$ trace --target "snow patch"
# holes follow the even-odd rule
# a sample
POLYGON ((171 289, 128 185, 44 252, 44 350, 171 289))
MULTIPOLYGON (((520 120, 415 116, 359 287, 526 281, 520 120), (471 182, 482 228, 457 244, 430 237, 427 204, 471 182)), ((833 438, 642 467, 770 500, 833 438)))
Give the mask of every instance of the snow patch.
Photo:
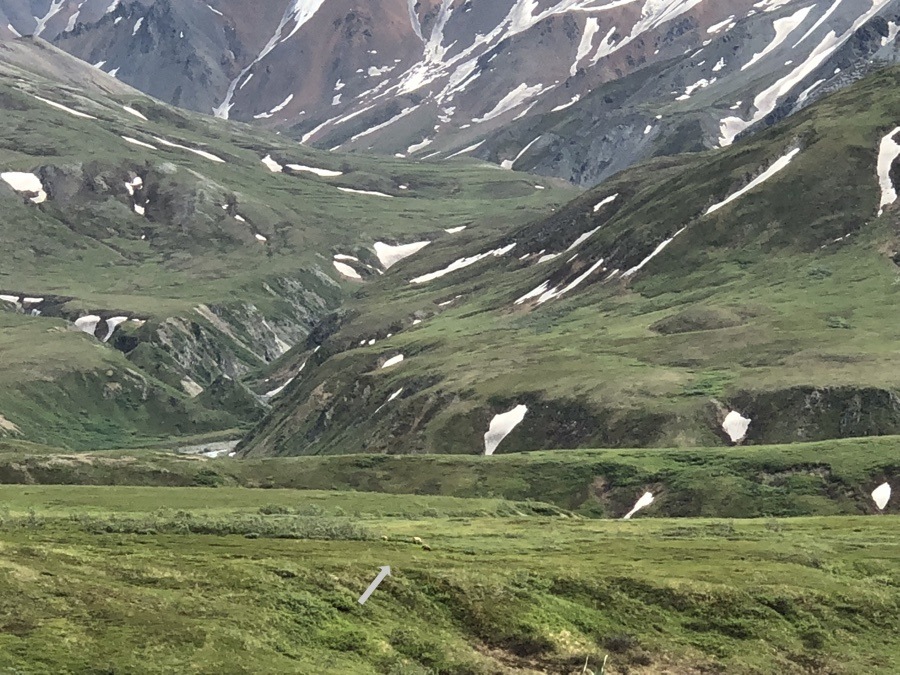
POLYGON ((412 279, 409 283, 418 284, 425 283, 442 277, 455 271, 465 268, 489 257, 500 257, 510 252, 517 245, 513 243, 503 247, 472 256, 459 259, 453 262, 445 268, 412 279))
POLYGON ((545 90, 544 85, 540 84, 529 86, 523 83, 510 92, 505 96, 487 113, 482 117, 473 119, 473 122, 482 123, 491 120, 504 114, 522 105, 531 99, 541 95, 545 90))
POLYGON ((491 421, 487 433, 484 434, 485 456, 492 456, 500 444, 513 430, 517 426, 522 422, 528 410, 527 406, 523 405, 518 405, 511 410, 505 413, 495 415, 491 421))
POLYGON ((687 228, 685 227, 676 232, 673 236, 660 243, 648 256, 637 265, 631 268, 622 274, 623 278, 631 277, 639 271, 658 255, 679 235, 687 228))
POLYGON ((623 520, 628 520, 640 510, 652 504, 654 500, 654 496, 649 492, 645 492, 630 511, 623 517, 623 520))
POLYGON ((287 164, 286 167, 294 171, 303 172, 309 172, 321 177, 337 177, 343 175, 343 171, 338 171, 319 168, 296 164, 287 164))
POLYGON ((362 280, 362 277, 352 266, 334 259, 333 264, 336 270, 342 275, 349 278, 357 280, 362 280))
POLYGON ((605 198, 593 207, 593 212, 596 213, 606 205, 611 203, 617 199, 620 193, 616 193, 612 195, 605 198))
POLYGON ((425 148, 433 143, 433 139, 426 138, 421 141, 413 144, 408 147, 406 152, 407 156, 416 152, 425 148))
POLYGON ((385 369, 399 364, 404 361, 404 354, 399 354, 387 360, 380 368, 385 369))
POLYGON ((127 143, 138 146, 153 150, 158 150, 157 147, 139 140, 126 136, 121 136, 127 143))
POLYGON ((101 317, 94 315, 86 315, 75 320, 74 325, 80 330, 92 336, 93 336, 100 321, 101 321, 101 317))
POLYGON ((214 162, 220 163, 224 163, 225 160, 215 155, 205 151, 193 148, 175 143, 159 137, 153 136, 154 140, 165 146, 184 150, 190 152, 214 162))
POLYGON ((882 215, 886 207, 895 203, 898 196, 891 177, 891 170, 894 163, 900 155, 900 145, 893 139, 900 131, 898 126, 881 140, 877 164, 877 172, 881 189, 881 196, 879 206, 878 216, 882 215))
POLYGON ((337 187, 338 190, 346 193, 380 197, 393 198, 393 195, 391 195, 377 191, 361 190, 343 187, 337 187))
POLYGON ((530 142, 518 153, 514 159, 510 160, 504 160, 501 164, 502 168, 512 170, 515 165, 527 152, 542 136, 539 136, 530 142))
POLYGON ((811 5, 798 11, 791 15, 778 19, 773 22, 773 27, 775 31, 775 36, 772 42, 768 45, 760 52, 755 54, 741 69, 742 71, 746 70, 775 50, 804 22, 815 5, 811 5))
POLYGON ((31 95, 36 99, 50 106, 68 113, 79 118, 92 119, 97 119, 96 117, 73 109, 45 98, 35 95, 31 95))
POLYGON ((467 147, 452 154, 447 156, 446 159, 451 159, 461 155, 466 154, 475 150, 485 143, 487 141, 483 140, 479 142, 467 147))
POLYGON ((283 166, 273 159, 270 154, 264 157, 261 161, 271 172, 282 172, 283 166))
POLYGON ((579 63, 591 52, 594 37, 599 30, 599 20, 595 17, 589 17, 586 21, 584 30, 577 51, 575 60, 570 69, 570 76, 574 77, 577 73, 579 63))
POLYGON ((106 320, 107 332, 102 341, 105 343, 109 341, 118 326, 128 320, 128 317, 124 316, 110 317, 106 320))
POLYGON ((883 511, 886 507, 891 496, 891 486, 886 482, 876 488, 871 495, 874 502, 879 510, 883 511))
POLYGON ((375 252, 385 271, 402 260, 416 253, 431 243, 430 241, 421 241, 408 244, 398 245, 392 245, 381 242, 375 242, 374 247, 375 252))
POLYGON ((149 121, 147 117, 137 110, 127 105, 123 105, 122 107, 124 111, 136 117, 145 121, 149 121))
POLYGON ((750 424, 752 420, 743 416, 736 411, 730 411, 725 418, 722 424, 722 428, 729 436, 733 443, 737 443, 743 440, 746 436, 750 424))
POLYGON ((547 290, 541 294, 536 303, 540 305, 548 301, 559 297, 573 290, 582 283, 598 269, 602 266, 604 259, 601 258, 584 272, 564 287, 560 289, 556 288, 547 290))
POLYGON ((29 198, 32 203, 39 204, 45 202, 48 196, 39 177, 33 173, 23 172, 5 172, 0 174, 0 178, 8 184, 15 191, 21 193, 37 193, 29 198))
POLYGON ((721 202, 713 205, 706 211, 705 215, 709 215, 715 212, 751 191, 788 166, 801 150, 799 148, 791 151, 772 164, 768 169, 746 186, 733 194, 721 202))
POLYGON ((293 0, 286 9, 273 35, 256 57, 248 66, 244 68, 230 84, 224 100, 221 104, 213 109, 214 116, 224 119, 228 119, 230 111, 233 106, 233 98, 238 85, 250 72, 254 67, 282 42, 286 41, 298 32, 303 25, 309 21, 324 4, 324 0, 293 0), (283 33, 291 22, 295 25, 286 37, 282 38, 283 33))

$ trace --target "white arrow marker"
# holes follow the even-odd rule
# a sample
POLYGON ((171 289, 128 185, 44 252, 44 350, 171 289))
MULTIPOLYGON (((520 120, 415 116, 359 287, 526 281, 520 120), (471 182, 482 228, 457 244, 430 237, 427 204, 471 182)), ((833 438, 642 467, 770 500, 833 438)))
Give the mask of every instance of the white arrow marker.
POLYGON ((364 593, 360 597, 358 601, 360 604, 364 604, 370 596, 383 580, 383 579, 391 574, 391 570, 390 566, 382 566, 379 573, 364 593))

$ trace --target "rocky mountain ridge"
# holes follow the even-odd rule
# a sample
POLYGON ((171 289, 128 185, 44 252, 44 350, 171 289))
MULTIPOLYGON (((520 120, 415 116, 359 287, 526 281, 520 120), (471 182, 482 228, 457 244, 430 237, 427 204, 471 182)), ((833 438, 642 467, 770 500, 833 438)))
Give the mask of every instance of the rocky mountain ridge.
POLYGON ((591 186, 638 161, 654 156, 726 145, 742 132, 771 122, 897 58, 895 39, 900 19, 899 0, 839 0, 811 3, 801 0, 447 0, 378 0, 361 5, 345 0, 281 0, 260 6, 240 0, 172 2, 168 0, 0 0, 0 35, 37 33, 82 59, 167 102, 227 118, 262 124, 323 148, 445 159, 466 155, 591 186))

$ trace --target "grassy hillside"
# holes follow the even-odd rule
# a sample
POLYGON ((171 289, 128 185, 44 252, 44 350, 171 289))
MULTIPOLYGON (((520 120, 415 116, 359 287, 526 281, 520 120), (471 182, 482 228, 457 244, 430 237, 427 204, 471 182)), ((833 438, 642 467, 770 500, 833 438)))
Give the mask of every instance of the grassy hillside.
MULTIPOLYGON (((0 479, 1 483, 167 487, 233 487, 361 491, 360 499, 380 499, 375 493, 424 495, 471 499, 488 497, 522 502, 532 500, 593 517, 622 517, 645 490, 653 491, 657 500, 645 512, 656 517, 734 517, 857 515, 875 512, 869 493, 880 483, 900 479, 900 444, 896 437, 779 446, 720 449, 642 450, 608 450, 520 453, 493 457, 361 455, 240 460, 180 455, 150 450, 80 454, 63 454, 29 444, 0 443, 0 479)), ((898 505, 888 504, 888 512, 894 513, 898 505)))
POLYGON ((0 72, 0 171, 33 173, 48 196, 42 203, 0 180, 0 245, 5 255, 0 271, 0 295, 21 299, 17 304, 0 298, 0 351, 0 414, 25 438, 77 448, 123 446, 143 439, 233 427, 257 420, 262 409, 238 381, 277 359, 362 285, 341 275, 333 264, 334 254, 354 255, 360 275, 376 277, 384 270, 372 247, 377 240, 392 244, 452 238, 445 230, 460 226, 494 234, 548 213, 577 192, 568 186, 466 162, 435 164, 365 156, 348 157, 314 150, 250 126, 230 124, 160 104, 39 40, 24 39, 3 43, 0 72), (101 318, 94 343, 106 338, 107 318, 124 316, 104 348, 62 330, 87 314, 101 318), (267 157, 285 170, 274 173, 263 161, 267 157))
POLYGON ((760 134, 723 151, 658 160, 622 173, 548 217, 497 238, 474 238, 460 247, 434 246, 404 264, 402 271, 367 287, 349 306, 353 313, 325 341, 314 359, 302 348, 278 366, 294 376, 301 361, 307 365, 242 447, 248 456, 355 452, 480 453, 492 417, 522 404, 529 408, 523 421, 500 446, 498 452, 579 447, 710 446, 731 444, 721 424, 730 410, 752 419, 744 444, 781 443, 900 433, 900 372, 896 367, 900 330, 894 311, 900 302, 900 240, 896 207, 877 217, 881 194, 876 167, 880 142, 900 120, 899 69, 879 73, 760 134), (421 279, 455 261, 512 246, 516 247, 433 279, 421 279), (398 353, 406 357, 401 364, 384 370, 380 366, 398 353))
POLYGON ((657 521, 607 522, 535 515, 498 501, 311 493, 293 491, 53 487, 3 487, 0 574, 0 667, 25 672, 140 672, 499 673, 581 673, 585 663, 595 674, 608 655, 607 673, 694 672, 891 673, 900 668, 897 619, 900 546, 893 518, 831 518, 755 521, 657 521), (356 601, 384 564, 392 573, 363 606, 356 601))

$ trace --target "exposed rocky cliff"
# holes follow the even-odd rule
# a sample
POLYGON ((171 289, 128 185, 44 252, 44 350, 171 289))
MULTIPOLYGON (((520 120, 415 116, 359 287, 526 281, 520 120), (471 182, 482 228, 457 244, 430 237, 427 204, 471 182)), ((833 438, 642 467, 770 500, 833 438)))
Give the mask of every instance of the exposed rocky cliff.
POLYGON ((873 68, 897 60, 895 40, 900 19, 900 0, 840 0, 812 4, 798 0, 496 0, 376 0, 362 4, 345 0, 279 0, 262 4, 236 0, 170 2, 165 0, 0 0, 0 35, 37 33, 82 59, 167 102, 220 116, 275 127, 320 147, 446 159, 465 154, 590 186, 644 158, 729 144, 742 132, 766 125, 855 80, 873 68))

